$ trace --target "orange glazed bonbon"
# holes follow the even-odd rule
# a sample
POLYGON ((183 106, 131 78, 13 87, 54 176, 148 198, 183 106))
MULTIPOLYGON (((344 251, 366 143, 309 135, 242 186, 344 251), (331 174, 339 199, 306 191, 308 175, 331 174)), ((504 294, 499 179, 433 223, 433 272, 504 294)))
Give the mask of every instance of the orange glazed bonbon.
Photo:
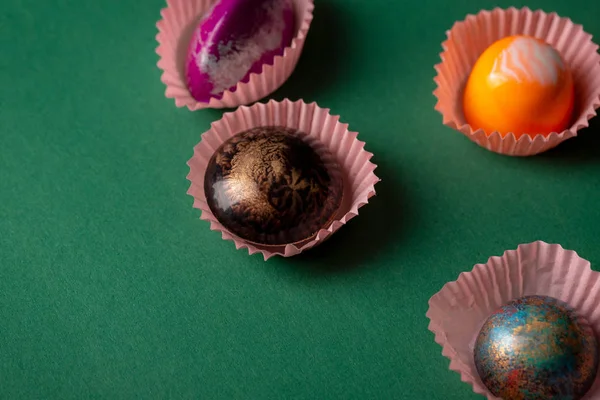
POLYGON ((468 79, 465 89, 463 104, 466 121, 474 130, 482 129, 488 134, 497 131, 503 136, 511 132, 518 138, 525 134, 540 134, 547 135, 553 132, 561 132, 568 127, 573 113, 575 92, 572 74, 557 50, 544 41, 528 36, 517 35, 500 39, 487 48, 477 61, 468 79))

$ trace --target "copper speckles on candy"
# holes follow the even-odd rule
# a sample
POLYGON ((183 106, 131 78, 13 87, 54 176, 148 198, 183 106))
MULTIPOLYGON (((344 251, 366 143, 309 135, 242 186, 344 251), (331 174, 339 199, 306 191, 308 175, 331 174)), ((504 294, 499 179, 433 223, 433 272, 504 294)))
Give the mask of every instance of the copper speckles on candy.
POLYGON ((240 237, 251 242, 266 245, 282 245, 307 240, 331 223, 341 203, 343 192, 343 185, 338 165, 332 162, 325 164, 321 156, 331 157, 323 147, 318 152, 302 139, 303 134, 283 127, 259 127, 237 134, 224 143, 210 160, 206 171, 204 185, 208 205, 215 216, 224 227, 240 237))
POLYGON ((498 310, 487 319, 476 340, 474 356, 477 370, 485 386, 496 396, 506 400, 578 400, 589 390, 595 379, 598 367, 598 343, 590 326, 565 303, 547 296, 528 296, 516 300, 498 310))

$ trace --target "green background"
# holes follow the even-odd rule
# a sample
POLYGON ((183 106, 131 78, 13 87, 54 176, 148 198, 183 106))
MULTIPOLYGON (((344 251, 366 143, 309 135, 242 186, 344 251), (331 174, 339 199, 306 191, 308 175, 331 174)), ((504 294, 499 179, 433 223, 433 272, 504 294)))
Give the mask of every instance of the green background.
MULTIPOLYGON (((265 263, 259 255, 249 256, 209 229, 187 195, 187 162, 202 132, 223 113, 215 110, 189 112, 165 98, 156 56, 155 25, 164 1, 6 0, 0 11, 0 399, 421 399, 460 400, 481 398, 451 370, 427 327, 427 301, 443 284, 493 255, 538 239, 572 248, 596 265, 600 264, 600 123, 598 119, 580 136, 543 155, 527 159, 499 156, 483 149, 441 124, 441 116, 433 110, 434 69, 446 30, 468 13, 495 6, 522 6, 524 2, 456 0, 385 1, 381 0, 316 0, 315 16, 302 58, 293 76, 273 97, 312 100, 342 116, 367 144, 382 180, 376 187, 378 193, 359 215, 322 246, 292 259, 274 258, 265 263)), ((571 17, 596 37, 600 36, 600 2, 577 0, 533 0, 527 5, 571 17)))

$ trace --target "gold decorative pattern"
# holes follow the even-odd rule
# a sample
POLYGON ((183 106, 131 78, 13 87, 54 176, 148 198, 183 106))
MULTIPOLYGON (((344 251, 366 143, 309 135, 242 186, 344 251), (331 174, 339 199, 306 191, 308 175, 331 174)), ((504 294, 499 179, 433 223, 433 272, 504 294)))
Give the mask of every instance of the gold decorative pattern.
POLYGON ((330 224, 341 203, 343 192, 343 182, 337 164, 323 162, 324 149, 319 147, 319 153, 303 140, 304 134, 284 127, 258 127, 235 135, 223 144, 210 160, 205 176, 205 192, 209 206, 214 215, 228 230, 246 240, 265 245, 280 245, 299 242, 308 239, 330 224))

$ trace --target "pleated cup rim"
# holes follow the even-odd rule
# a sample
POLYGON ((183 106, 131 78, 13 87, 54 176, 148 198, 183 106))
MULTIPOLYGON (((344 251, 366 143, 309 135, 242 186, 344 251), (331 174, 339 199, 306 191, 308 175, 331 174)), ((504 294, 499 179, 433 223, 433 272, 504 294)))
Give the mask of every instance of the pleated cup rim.
POLYGON ((282 55, 275 56, 271 64, 264 64, 260 73, 251 73, 247 82, 238 82, 234 89, 224 91, 221 99, 213 98, 208 102, 200 102, 193 98, 188 88, 184 78, 185 63, 189 41, 199 19, 217 0, 167 0, 167 6, 161 10, 161 18, 156 24, 158 31, 156 38, 158 45, 155 51, 159 57, 157 65, 161 71, 161 80, 165 86, 165 97, 174 99, 177 108, 187 107, 191 111, 209 108, 217 109, 237 107, 241 105, 248 105, 260 100, 274 92, 286 82, 293 72, 300 58, 313 18, 314 0, 292 0, 295 12, 295 34, 289 46, 285 48, 282 55))
MULTIPOLYGON (((544 295, 556 298, 569 304, 579 316, 587 320, 594 331, 597 339, 600 339, 600 308, 596 309, 594 305, 600 304, 600 272, 593 271, 589 261, 581 257, 574 250, 567 250, 558 244, 551 244, 541 241, 518 245, 517 250, 507 250, 500 256, 490 257, 485 264, 476 264, 471 271, 461 273, 456 281, 446 283, 428 302, 429 306, 426 316, 430 321, 428 328, 434 335, 434 339, 442 348, 442 355, 450 360, 449 369, 459 373, 462 381, 471 385, 474 392, 485 396, 490 400, 500 400, 489 392, 481 380, 474 365, 473 350, 475 339, 487 317, 502 306, 515 299, 528 295, 544 295)), ((591 400, 600 397, 600 370, 592 387, 582 400, 591 400)))
POLYGON ((358 133, 349 131, 348 124, 340 122, 338 115, 331 115, 329 109, 319 107, 316 102, 306 103, 302 100, 292 101, 287 98, 280 102, 272 100, 266 103, 256 103, 251 106, 241 106, 237 110, 223 114, 223 118, 211 124, 211 128, 202 134, 200 142, 194 147, 194 154, 187 163, 190 169, 187 179, 191 182, 187 193, 194 198, 193 207, 201 210, 200 218, 210 222, 210 229, 221 232, 223 239, 233 241, 237 249, 246 248, 250 254, 261 253, 265 261, 276 255, 287 257, 296 255, 321 243, 356 216, 362 206, 366 205, 371 197, 375 195, 375 184, 381 180, 374 173, 376 166, 371 160, 373 154, 364 150, 365 142, 358 140, 358 133), (259 245, 243 239, 229 231, 216 219, 206 201, 204 190, 204 181, 206 169, 210 158, 223 142, 238 133, 259 126, 282 126, 295 129, 307 135, 309 141, 317 142, 327 149, 340 167, 344 180, 344 191, 342 203, 334 218, 326 228, 320 229, 310 240, 279 246, 267 246, 259 245))
POLYGON ((443 124, 462 133, 473 142, 493 152, 513 156, 531 156, 548 150, 568 139, 576 136, 579 130, 586 128, 600 106, 600 56, 597 52, 598 46, 592 42, 592 36, 584 31, 582 25, 576 24, 570 19, 540 10, 533 11, 527 7, 519 8, 512 7, 505 9, 497 7, 491 10, 483 10, 475 14, 468 14, 464 20, 455 22, 451 29, 446 32, 447 38, 442 44, 441 62, 434 66, 436 88, 433 93, 437 100, 435 108, 442 116, 443 124), (476 60, 486 48, 498 39, 517 34, 526 34, 543 40, 555 47, 573 70, 577 92, 586 91, 585 100, 582 93, 577 93, 576 114, 570 127, 561 132, 553 132, 548 135, 538 135, 523 134, 518 140, 512 132, 502 136, 498 131, 486 133, 482 129, 474 130, 465 120, 462 108, 462 92, 467 79, 476 60), (477 38, 478 44, 475 49, 468 45, 477 38), (575 36, 569 36, 568 32, 574 32, 575 36))

